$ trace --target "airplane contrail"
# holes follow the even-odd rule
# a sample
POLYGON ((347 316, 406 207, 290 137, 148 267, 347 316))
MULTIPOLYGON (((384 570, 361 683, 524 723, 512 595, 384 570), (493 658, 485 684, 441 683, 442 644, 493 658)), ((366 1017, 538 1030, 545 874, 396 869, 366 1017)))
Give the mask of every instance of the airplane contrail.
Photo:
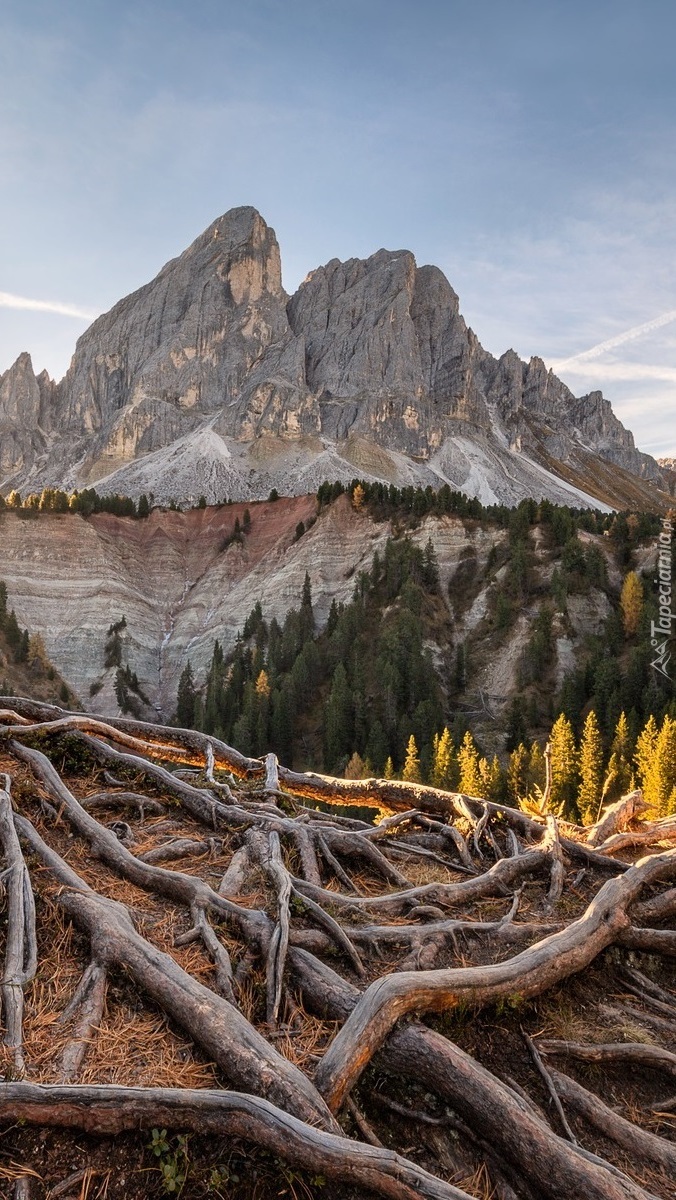
POLYGON ((54 313, 54 314, 88 320, 94 319, 98 314, 91 311, 73 305, 56 302, 38 300, 17 296, 10 293, 0 292, 0 308, 6 308, 54 313))
POLYGON ((556 372, 575 363, 583 362, 595 358, 608 351, 676 320, 676 310, 670 310, 660 316, 642 324, 631 328, 622 333, 594 346, 587 350, 564 360, 559 360, 551 365, 556 372))

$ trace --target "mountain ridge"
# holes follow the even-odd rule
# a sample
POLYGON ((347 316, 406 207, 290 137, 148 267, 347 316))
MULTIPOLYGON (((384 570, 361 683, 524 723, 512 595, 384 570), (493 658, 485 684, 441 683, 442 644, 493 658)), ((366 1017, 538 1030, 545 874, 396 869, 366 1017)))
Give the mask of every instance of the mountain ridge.
POLYGON ((497 359, 486 351, 462 317, 457 294, 437 266, 418 266, 410 251, 379 250, 366 259, 333 260, 311 272, 290 298, 282 287, 280 251, 275 234, 255 209, 243 206, 220 217, 152 280, 100 316, 79 339, 69 369, 59 384, 35 373, 26 353, 0 377, 0 490, 93 486, 134 496, 152 491, 159 502, 190 500, 203 493, 209 501, 263 499, 272 490, 297 495, 314 491, 323 479, 363 477, 404 485, 449 485, 488 502, 515 503, 528 496, 608 507, 663 507, 668 484, 655 460, 640 452, 599 391, 578 398, 535 356, 526 364, 510 349, 497 359))

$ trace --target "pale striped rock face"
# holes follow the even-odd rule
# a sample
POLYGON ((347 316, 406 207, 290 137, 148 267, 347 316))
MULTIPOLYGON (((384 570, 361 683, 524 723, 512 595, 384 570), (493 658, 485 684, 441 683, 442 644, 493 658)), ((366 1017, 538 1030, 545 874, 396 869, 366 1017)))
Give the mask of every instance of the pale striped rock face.
MULTIPOLYGON (((315 618, 319 628, 325 624, 332 601, 349 603, 359 571, 371 569, 374 552, 382 554, 392 526, 357 512, 345 495, 316 517, 316 499, 307 496, 250 505, 250 528, 243 541, 224 546, 237 518, 243 523, 246 504, 179 512, 156 511, 139 521, 104 513, 89 517, 42 513, 37 520, 22 520, 10 512, 1 513, 2 563, 0 572, 21 626, 41 635, 51 660, 88 709, 109 715, 118 711, 114 690, 115 668, 105 668, 105 645, 108 628, 124 616, 127 623, 121 635, 123 662, 135 671, 156 715, 169 718, 174 711, 179 677, 188 658, 198 678, 204 678, 217 638, 227 654, 255 603, 260 600, 266 619, 283 621, 290 608, 298 607, 306 573, 310 574, 315 618), (295 534, 300 520, 309 527, 299 540, 295 534)), ((431 537, 437 551, 444 596, 459 566, 469 553, 476 565, 477 589, 487 586, 482 573, 492 547, 506 537, 504 530, 466 527, 458 517, 429 518, 412 535, 422 548, 431 537)))
POLYGON ((153 491, 158 500, 185 500, 204 493, 209 500, 265 498, 272 487, 288 495, 313 490, 324 479, 377 478, 400 484, 450 485, 489 502, 514 503, 527 496, 622 507, 650 504, 664 480, 655 461, 640 453, 599 392, 577 399, 536 357, 526 364, 511 350, 498 360, 484 350, 459 313, 458 297, 437 267, 417 266, 411 252, 379 250, 366 260, 332 261, 312 272, 291 299, 282 288, 279 248, 274 233, 253 208, 239 208, 218 219, 153 280, 96 320, 79 340, 67 375, 57 386, 44 374, 36 380, 28 354, 0 377, 0 490, 95 486, 132 495, 153 491))

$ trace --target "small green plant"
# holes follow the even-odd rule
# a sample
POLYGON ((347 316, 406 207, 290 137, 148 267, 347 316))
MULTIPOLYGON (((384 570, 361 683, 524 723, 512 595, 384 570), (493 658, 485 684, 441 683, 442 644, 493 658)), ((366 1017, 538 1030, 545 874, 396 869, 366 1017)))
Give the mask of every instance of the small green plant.
POLYGON ((167 1138, 167 1130, 151 1129, 151 1140, 147 1146, 159 1160, 158 1166, 162 1177, 162 1184, 164 1191, 168 1194, 180 1194, 187 1179, 189 1167, 188 1140, 187 1135, 179 1135, 176 1140, 175 1148, 167 1138))
POLYGON ((207 1187, 208 1192, 212 1192, 220 1197, 224 1194, 219 1190, 229 1184, 237 1185, 240 1181, 240 1176, 232 1171, 225 1164, 212 1169, 207 1187))

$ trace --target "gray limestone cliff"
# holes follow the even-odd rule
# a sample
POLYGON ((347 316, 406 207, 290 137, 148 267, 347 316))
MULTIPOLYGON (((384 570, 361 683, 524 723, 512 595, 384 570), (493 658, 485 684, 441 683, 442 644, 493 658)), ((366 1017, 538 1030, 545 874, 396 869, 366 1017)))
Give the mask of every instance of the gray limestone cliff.
POLYGON ((450 484, 488 501, 516 502, 526 495, 547 495, 558 501, 596 500, 613 506, 647 499, 665 480, 655 461, 640 453, 600 392, 577 398, 536 358, 525 364, 510 350, 498 360, 484 350, 461 316, 457 295, 437 267, 418 267, 411 252, 380 250, 366 260, 332 261, 312 272, 290 300, 282 288, 279 248, 274 234, 254 208, 236 208, 214 222, 181 256, 168 263, 153 280, 97 319, 78 341, 69 371, 57 386, 43 374, 36 379, 28 354, 0 377, 0 487, 91 486, 135 494, 152 490, 157 498, 261 498, 273 487, 292 494, 313 490, 321 479, 362 475, 398 483, 450 484))

